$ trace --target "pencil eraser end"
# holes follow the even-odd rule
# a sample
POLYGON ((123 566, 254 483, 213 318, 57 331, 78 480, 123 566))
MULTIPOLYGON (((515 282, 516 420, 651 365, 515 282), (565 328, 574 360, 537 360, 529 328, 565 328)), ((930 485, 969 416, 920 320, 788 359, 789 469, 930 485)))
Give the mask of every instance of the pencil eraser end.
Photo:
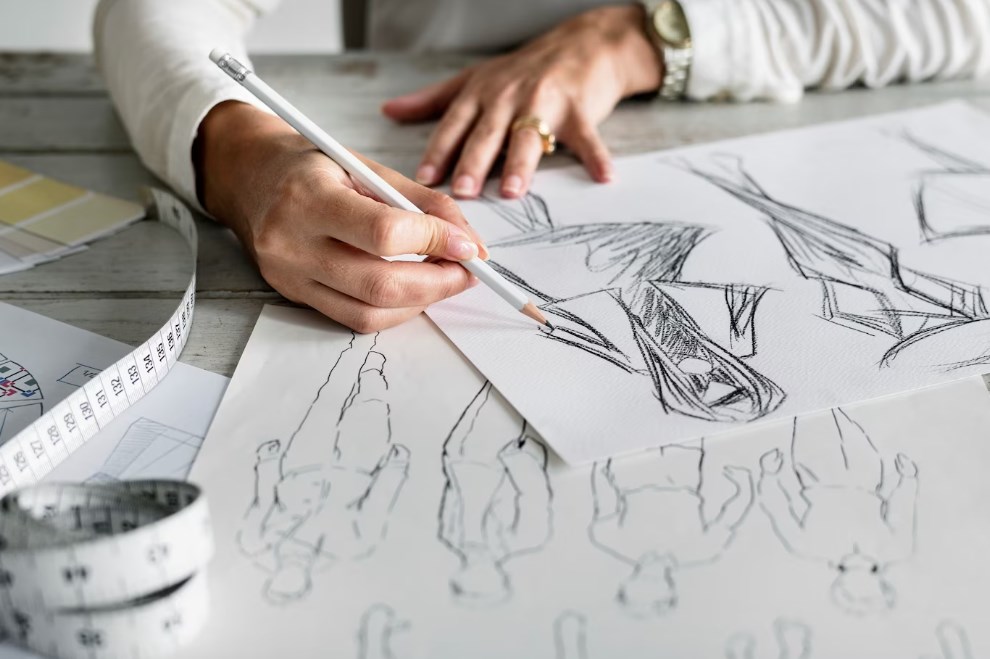
POLYGON ((214 48, 209 54, 209 59, 215 63, 219 63, 222 57, 228 53, 218 48, 214 48))

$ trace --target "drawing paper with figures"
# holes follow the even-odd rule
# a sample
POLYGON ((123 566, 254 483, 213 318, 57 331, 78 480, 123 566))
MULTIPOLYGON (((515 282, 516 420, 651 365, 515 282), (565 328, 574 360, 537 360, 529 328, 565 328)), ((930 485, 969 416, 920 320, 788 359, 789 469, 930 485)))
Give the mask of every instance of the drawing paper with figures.
POLYGON ((537 174, 533 194, 513 203, 494 196, 462 207, 490 247, 492 265, 525 290, 557 328, 544 334, 481 286, 429 309, 431 318, 568 462, 581 463, 658 444, 674 444, 766 419, 784 417, 990 371, 990 152, 990 116, 962 103, 616 160, 616 182, 593 186, 579 167, 537 174))
POLYGON ((990 654, 984 593, 990 592, 990 521, 984 511, 990 496, 990 395, 978 376, 918 392, 762 425, 731 438, 649 449, 638 455, 569 468, 551 454, 541 438, 423 316, 376 335, 359 336, 310 311, 266 306, 253 332, 190 477, 208 490, 218 550, 210 572, 211 623, 182 657, 416 658, 527 657, 566 659, 684 657, 835 659, 847 657, 973 659, 990 654))

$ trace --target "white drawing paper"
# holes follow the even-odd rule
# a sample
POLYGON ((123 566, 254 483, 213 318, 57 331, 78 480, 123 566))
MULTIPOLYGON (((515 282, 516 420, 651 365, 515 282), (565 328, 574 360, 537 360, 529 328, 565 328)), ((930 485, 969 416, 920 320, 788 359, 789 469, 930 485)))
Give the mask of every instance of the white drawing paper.
POLYGON ((541 437, 423 316, 379 334, 358 336, 311 311, 279 307, 264 308, 190 477, 208 491, 218 552, 210 570, 211 621, 201 637, 179 656, 188 659, 219 657, 379 658, 546 657, 562 659, 696 657, 821 659, 990 656, 983 592, 990 588, 989 547, 990 395, 978 376, 906 395, 836 408, 679 446, 654 446, 642 453, 570 468, 548 451, 541 437))
POLYGON ((990 116, 959 104, 617 159, 615 183, 589 186, 580 167, 539 173, 532 194, 517 202, 490 197, 463 205, 466 215, 489 243, 492 265, 526 291, 556 328, 544 333, 481 286, 433 307, 427 313, 568 463, 583 463, 660 444, 676 444, 762 420, 786 417, 990 371, 990 154, 990 116))
MULTIPOLYGON (((227 384, 227 378, 182 363, 148 395, 122 414, 45 478, 67 481, 153 478, 186 478, 227 384)), ((0 303, 0 326, 5 327, 0 339, 0 444, 38 419, 47 410, 133 349, 127 345, 59 322, 8 304, 0 303)))

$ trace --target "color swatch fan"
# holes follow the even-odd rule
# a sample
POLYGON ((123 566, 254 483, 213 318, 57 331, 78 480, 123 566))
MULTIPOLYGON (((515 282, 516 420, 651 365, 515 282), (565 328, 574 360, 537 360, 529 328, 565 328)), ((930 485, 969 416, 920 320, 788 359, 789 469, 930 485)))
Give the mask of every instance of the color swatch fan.
POLYGON ((99 194, 50 179, 0 160, 0 275, 29 268, 37 264, 56 259, 85 248, 85 243, 121 229, 144 215, 143 208, 137 204, 99 194))

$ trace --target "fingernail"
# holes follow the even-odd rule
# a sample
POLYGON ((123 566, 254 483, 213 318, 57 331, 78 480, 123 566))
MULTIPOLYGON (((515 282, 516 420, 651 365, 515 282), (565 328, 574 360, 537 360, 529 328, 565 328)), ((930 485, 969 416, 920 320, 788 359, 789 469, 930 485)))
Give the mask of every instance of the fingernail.
POLYGON ((455 237, 451 237, 448 243, 447 252, 448 258, 459 261, 466 261, 476 257, 478 253, 478 249, 476 244, 465 238, 455 237))
POLYGON ((476 277, 472 276, 469 282, 468 287, 469 288, 473 288, 480 284, 480 280, 476 277))
POLYGON ((436 174, 436 169, 433 165, 427 164, 423 164, 416 170, 415 178, 417 182, 423 185, 429 185, 434 182, 436 174))
POLYGON ((468 175, 460 175, 454 182, 452 190, 455 195, 462 196, 472 196, 475 192, 475 183, 473 178, 468 175))
POLYGON ((502 191, 503 195, 510 196, 518 195, 522 188, 522 180, 520 176, 516 175, 509 175, 504 181, 502 185, 502 191))

